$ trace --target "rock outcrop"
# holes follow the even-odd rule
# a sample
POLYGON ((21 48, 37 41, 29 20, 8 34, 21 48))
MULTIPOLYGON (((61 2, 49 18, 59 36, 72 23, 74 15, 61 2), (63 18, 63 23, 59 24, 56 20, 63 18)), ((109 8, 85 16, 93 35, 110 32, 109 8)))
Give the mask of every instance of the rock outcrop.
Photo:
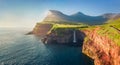
POLYGON ((56 30, 52 30, 50 34, 46 35, 46 36, 42 41, 47 44, 52 44, 56 43, 59 44, 63 44, 74 45, 81 46, 84 40, 85 35, 84 34, 84 33, 78 30, 68 29, 58 29, 56 30), (76 42, 73 42, 73 37, 74 39, 73 34, 74 30, 76 34, 75 33, 76 38, 76 42))
POLYGON ((50 28, 51 29, 53 25, 51 24, 45 24, 37 23, 32 32, 33 34, 41 36, 45 36, 48 32, 49 30, 50 32, 50 28))
POLYGON ((100 29, 98 28, 95 29, 90 31, 85 30, 87 31, 84 31, 87 36, 87 40, 85 41, 84 42, 82 52, 87 55, 93 59, 94 59, 94 65, 120 65, 120 47, 111 40, 106 36, 101 36, 96 33, 97 29, 98 30, 100 29))

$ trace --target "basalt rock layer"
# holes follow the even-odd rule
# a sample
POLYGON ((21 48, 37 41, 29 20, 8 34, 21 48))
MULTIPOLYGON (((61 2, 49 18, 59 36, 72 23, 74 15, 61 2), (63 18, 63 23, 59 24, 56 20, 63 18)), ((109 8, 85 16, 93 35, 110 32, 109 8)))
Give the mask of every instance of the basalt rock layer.
POLYGON ((84 40, 85 35, 84 34, 84 33, 78 30, 68 29, 59 29, 55 30, 51 31, 52 32, 47 35, 46 36, 42 41, 47 44, 63 44, 72 45, 76 45, 81 46, 84 40), (74 39, 73 34, 74 36, 73 32, 74 34, 74 30, 76 34, 75 33, 76 39, 75 37, 76 41, 77 42, 72 41, 74 40, 73 37, 74 39))

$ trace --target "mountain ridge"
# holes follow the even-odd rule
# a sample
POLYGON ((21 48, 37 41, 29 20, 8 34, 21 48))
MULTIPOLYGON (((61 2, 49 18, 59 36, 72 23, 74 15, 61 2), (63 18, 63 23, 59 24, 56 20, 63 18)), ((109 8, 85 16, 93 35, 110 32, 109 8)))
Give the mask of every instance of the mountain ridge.
POLYGON ((47 15, 44 19, 43 22, 47 21, 48 22, 52 23, 52 21, 59 22, 63 22, 61 21, 68 22, 72 22, 79 23, 83 23, 93 25, 98 24, 102 24, 111 19, 119 18, 120 16, 120 14, 112 13, 107 13, 102 15, 96 16, 90 16, 85 14, 81 12, 77 12, 77 13, 71 15, 67 15, 59 11, 55 10, 49 10, 48 14, 47 15))

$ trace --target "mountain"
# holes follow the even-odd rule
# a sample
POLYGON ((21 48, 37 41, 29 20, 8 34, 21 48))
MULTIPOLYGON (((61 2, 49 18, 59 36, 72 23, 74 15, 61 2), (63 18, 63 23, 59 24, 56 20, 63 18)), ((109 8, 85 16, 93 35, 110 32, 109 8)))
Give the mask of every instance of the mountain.
POLYGON ((92 16, 86 15, 82 13, 79 12, 70 16, 73 20, 73 21, 80 22, 88 24, 100 24, 104 23, 107 19, 102 16, 92 16))
POLYGON ((120 14, 113 13, 109 13, 98 16, 92 16, 86 15, 80 12, 76 13, 72 15, 67 15, 62 13, 62 12, 55 10, 49 10, 49 11, 47 15, 44 19, 43 22, 53 23, 53 22, 57 23, 55 22, 61 22, 59 23, 66 22, 70 22, 83 23, 92 25, 97 24, 102 24, 111 19, 113 19, 120 18, 120 14))
POLYGON ((69 17, 61 12, 53 10, 49 10, 47 17, 45 17, 44 21, 66 21, 70 19, 68 19, 69 17))

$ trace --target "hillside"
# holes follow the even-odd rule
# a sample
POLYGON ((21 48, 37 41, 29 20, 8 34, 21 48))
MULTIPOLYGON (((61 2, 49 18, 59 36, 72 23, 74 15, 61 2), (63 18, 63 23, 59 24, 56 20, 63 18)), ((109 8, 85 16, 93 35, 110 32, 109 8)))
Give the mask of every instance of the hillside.
POLYGON ((100 25, 90 26, 87 28, 83 30, 89 30, 87 31, 92 30, 98 28, 100 29, 96 31, 97 33, 98 34, 102 36, 106 36, 117 44, 120 45, 119 41, 120 43, 120 18, 119 18, 115 20, 109 20, 106 24, 100 25))
POLYGON ((93 59, 94 59, 94 64, 97 65, 120 65, 120 54, 119 56, 120 48, 120 18, 115 18, 117 19, 112 19, 107 22, 107 23, 103 25, 89 26, 88 28, 80 29, 83 30, 86 35, 85 39, 84 40, 83 47, 83 51, 82 49, 83 53, 84 53, 93 59))
POLYGON ((62 13, 61 12, 52 10, 52 11, 49 12, 49 16, 48 14, 43 21, 39 23, 37 23, 32 32, 33 34, 37 35, 42 36, 42 42, 46 44, 62 44, 82 47, 82 52, 94 60, 94 64, 97 65, 120 65, 120 52, 119 54, 120 48, 120 14, 109 13, 99 16, 94 17, 86 15, 82 14, 84 13, 79 13, 81 12, 69 16, 62 13), (74 41, 75 39, 75 43, 74 41))

